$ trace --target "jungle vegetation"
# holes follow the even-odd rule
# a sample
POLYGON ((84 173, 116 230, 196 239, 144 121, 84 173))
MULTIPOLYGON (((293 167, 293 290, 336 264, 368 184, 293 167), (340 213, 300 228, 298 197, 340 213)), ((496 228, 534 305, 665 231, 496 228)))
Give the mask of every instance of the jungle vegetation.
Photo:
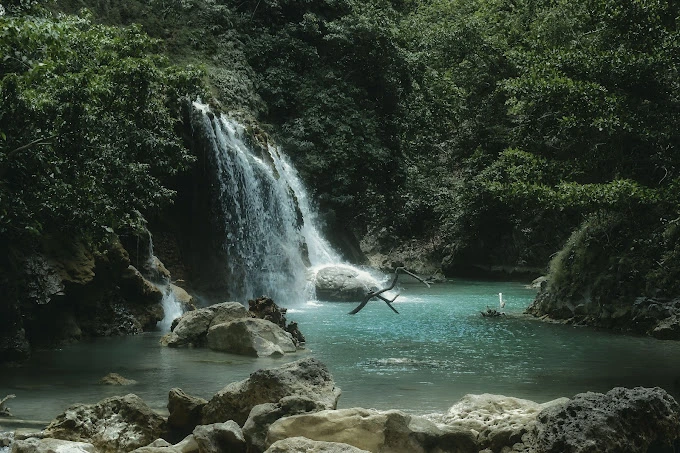
POLYGON ((178 98, 210 93, 227 110, 245 111, 265 126, 297 164, 328 223, 353 230, 359 236, 374 230, 387 243, 417 236, 434 241, 444 269, 450 274, 462 273, 471 263, 549 268, 553 285, 568 297, 582 286, 628 298, 638 295, 671 296, 680 294, 680 102, 678 2, 654 0, 367 0, 153 0, 149 1, 61 0, 51 3, 5 0, 0 25, 0 234, 7 243, 44 232, 56 223, 83 235, 133 222, 136 213, 157 209, 173 197, 163 178, 189 166, 192 159, 178 138, 178 98))

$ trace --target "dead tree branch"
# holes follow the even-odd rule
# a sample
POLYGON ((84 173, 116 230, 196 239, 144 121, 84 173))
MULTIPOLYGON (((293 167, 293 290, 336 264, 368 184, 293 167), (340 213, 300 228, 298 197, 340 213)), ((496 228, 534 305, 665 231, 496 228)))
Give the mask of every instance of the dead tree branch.
POLYGON ((0 402, 0 416, 10 417, 12 416, 10 412, 9 408, 4 405, 6 401, 10 399, 15 398, 15 394, 10 394, 1 399, 0 402))
POLYGON ((369 292, 359 305, 355 309, 348 313, 353 315, 357 313, 366 306, 369 301, 373 298, 377 298, 385 302, 391 310, 398 314, 400 313, 392 306, 392 304, 400 294, 398 294, 391 300, 383 296, 382 294, 394 288, 398 281, 400 272, 405 273, 415 278, 426 285, 429 289, 429 283, 417 275, 407 270, 403 267, 399 267, 395 269, 395 275, 390 286, 381 290, 369 292))

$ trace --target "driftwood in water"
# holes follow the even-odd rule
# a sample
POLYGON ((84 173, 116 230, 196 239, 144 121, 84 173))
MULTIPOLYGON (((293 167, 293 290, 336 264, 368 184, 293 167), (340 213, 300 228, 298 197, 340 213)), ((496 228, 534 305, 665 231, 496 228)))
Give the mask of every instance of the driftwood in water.
POLYGON ((385 302, 391 310, 398 314, 399 313, 392 305, 392 304, 400 294, 395 295, 391 300, 383 296, 382 294, 394 288, 398 280, 400 271, 401 272, 405 273, 415 278, 425 284, 429 288, 430 286, 428 282, 415 274, 410 272, 403 267, 399 267, 395 269, 395 275, 390 286, 381 290, 369 292, 358 306, 348 314, 355 314, 365 307, 372 298, 377 298, 385 302))
POLYGON ((1 399, 0 400, 0 416, 7 417, 12 417, 12 415, 10 412, 9 408, 5 406, 5 402, 10 399, 15 398, 15 394, 10 394, 1 399))

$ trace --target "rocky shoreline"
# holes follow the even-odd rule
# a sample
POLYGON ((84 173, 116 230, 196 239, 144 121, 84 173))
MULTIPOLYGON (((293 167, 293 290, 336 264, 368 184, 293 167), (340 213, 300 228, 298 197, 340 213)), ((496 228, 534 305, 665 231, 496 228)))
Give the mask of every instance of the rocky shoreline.
POLYGON ((607 304, 598 303, 587 298, 581 298, 573 300, 562 297, 558 297, 552 292, 548 281, 543 281, 535 299, 527 308, 525 313, 547 322, 554 322, 595 327, 636 335, 644 335, 663 340, 680 340, 680 298, 670 299, 643 297, 636 298, 631 301, 613 301, 607 304))
POLYGON ((387 453, 465 453, 672 452, 680 449, 680 405, 662 388, 615 388, 605 394, 589 392, 540 404, 531 401, 491 394, 467 395, 443 414, 414 415, 395 410, 383 411, 359 407, 336 409, 341 394, 326 366, 314 358, 306 358, 274 368, 256 371, 246 380, 229 384, 208 400, 188 395, 180 389, 170 389, 167 416, 156 413, 140 398, 133 394, 107 398, 95 404, 71 406, 41 431, 0 433, 0 452, 25 453, 70 452, 108 453, 121 452, 148 453, 277 453, 300 452, 353 453, 362 452, 387 453))

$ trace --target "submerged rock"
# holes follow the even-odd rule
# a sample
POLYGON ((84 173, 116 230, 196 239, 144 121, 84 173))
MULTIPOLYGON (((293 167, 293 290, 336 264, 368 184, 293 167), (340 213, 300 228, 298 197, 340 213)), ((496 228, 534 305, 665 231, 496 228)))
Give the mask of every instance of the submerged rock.
POLYGON ((270 448, 266 450, 266 453, 368 453, 367 450, 360 449, 351 445, 342 443, 310 440, 304 437, 292 437, 275 442, 270 448))
POLYGON ((320 269, 316 272, 313 281, 315 287, 317 299, 321 300, 332 301, 355 302, 360 301, 371 291, 377 289, 377 281, 367 273, 359 270, 350 266, 339 265, 337 266, 327 266, 320 269))
POLYGON ((291 335, 272 322, 261 319, 246 318, 211 326, 207 334, 207 344, 210 349, 237 354, 261 357, 274 356, 279 356, 289 353, 296 352, 297 348, 291 335))
POLYGON ((137 381, 130 379, 128 379, 119 374, 115 373, 110 373, 103 377, 100 381, 101 384, 108 385, 113 385, 124 386, 133 385, 137 383, 137 381))
POLYGON ((316 359, 308 358, 289 363, 277 368, 256 371, 246 380, 229 384, 215 395, 203 409, 203 424, 223 422, 229 420, 233 420, 242 426, 246 421, 251 410, 255 406, 265 403, 275 403, 287 396, 298 395, 315 401, 321 406, 328 409, 334 409, 341 392, 335 385, 334 381, 325 365, 316 359))
POLYGON ((94 405, 87 405, 81 404, 72 406, 50 423, 44 431, 44 436, 54 438, 79 442, 88 442, 92 444, 102 453, 129 451, 149 444, 160 437, 165 428, 165 419, 156 413, 140 398, 132 393, 122 397, 113 397, 105 399, 94 405))

